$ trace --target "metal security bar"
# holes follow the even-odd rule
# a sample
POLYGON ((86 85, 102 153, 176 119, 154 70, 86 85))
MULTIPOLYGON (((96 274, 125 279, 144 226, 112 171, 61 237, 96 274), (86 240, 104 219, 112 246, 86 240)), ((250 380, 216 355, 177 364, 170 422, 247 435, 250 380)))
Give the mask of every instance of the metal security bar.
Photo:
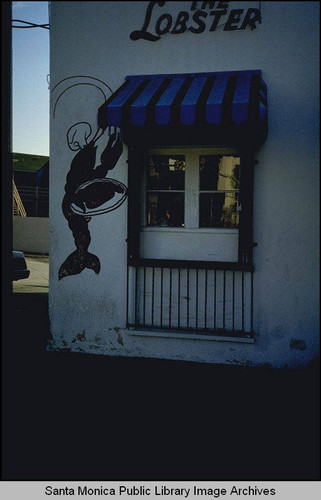
POLYGON ((216 335, 244 337, 253 337, 253 271, 218 269, 185 268, 159 267, 143 265, 128 268, 127 319, 128 327, 139 329, 162 329, 216 335))

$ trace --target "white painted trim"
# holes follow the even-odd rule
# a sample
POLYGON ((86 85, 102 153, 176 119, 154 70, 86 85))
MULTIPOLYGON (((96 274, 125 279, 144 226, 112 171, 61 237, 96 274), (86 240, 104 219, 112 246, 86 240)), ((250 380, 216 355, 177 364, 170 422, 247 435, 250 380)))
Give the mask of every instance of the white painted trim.
POLYGON ((178 227, 174 227, 149 226, 141 228, 141 232, 172 232, 170 233, 176 232, 180 234, 182 233, 205 234, 238 234, 239 230, 238 228, 194 228, 178 227))
POLYGON ((254 338, 236 337, 198 334, 185 332, 180 333, 176 331, 156 330, 158 329, 152 331, 148 330, 139 330, 132 328, 128 328, 128 334, 134 336, 154 337, 171 338, 186 340, 203 340, 214 341, 233 342, 249 344, 254 344, 255 342, 254 338))

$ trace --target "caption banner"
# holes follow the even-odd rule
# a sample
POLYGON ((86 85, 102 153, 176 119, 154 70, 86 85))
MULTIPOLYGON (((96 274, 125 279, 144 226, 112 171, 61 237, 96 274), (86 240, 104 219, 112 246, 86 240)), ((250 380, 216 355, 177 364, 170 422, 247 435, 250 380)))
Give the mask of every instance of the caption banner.
POLYGON ((270 497, 279 500, 293 500, 305 498, 316 500, 321 498, 321 482, 256 482, 242 481, 235 482, 231 481, 225 482, 181 482, 177 481, 143 482, 90 482, 68 482, 64 481, 58 482, 9 482, 3 481, 0 485, 0 497, 6 500, 15 500, 19 498, 37 500, 52 498, 70 497, 86 499, 101 498, 126 499, 132 499, 150 498, 162 500, 185 499, 202 500, 218 498, 241 499, 247 498, 270 497))

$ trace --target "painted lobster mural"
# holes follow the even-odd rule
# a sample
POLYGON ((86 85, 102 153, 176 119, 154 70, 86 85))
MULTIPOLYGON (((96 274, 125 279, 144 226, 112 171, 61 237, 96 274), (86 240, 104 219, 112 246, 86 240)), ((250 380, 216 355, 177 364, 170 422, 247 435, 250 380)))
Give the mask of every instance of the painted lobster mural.
POLYGON ((91 269, 98 275, 101 267, 99 258, 88 250, 91 241, 91 237, 88 225, 92 217, 110 212, 118 208, 127 199, 127 187, 119 181, 108 177, 108 172, 114 168, 123 152, 123 148, 120 130, 108 128, 109 139, 100 156, 100 164, 96 167, 97 142, 104 134, 106 130, 98 129, 91 141, 92 130, 89 122, 79 122, 70 127, 67 133, 67 141, 69 149, 77 152, 72 161, 66 177, 65 194, 62 203, 62 211, 74 239, 76 249, 70 254, 60 266, 58 274, 59 280, 68 276, 80 274, 85 268, 91 269), (79 133, 82 138, 77 140, 79 133))

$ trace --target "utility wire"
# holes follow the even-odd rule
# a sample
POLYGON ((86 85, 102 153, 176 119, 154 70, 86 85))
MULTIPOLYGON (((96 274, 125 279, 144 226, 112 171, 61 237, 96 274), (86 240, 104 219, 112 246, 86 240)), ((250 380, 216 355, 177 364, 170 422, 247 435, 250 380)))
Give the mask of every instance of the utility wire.
POLYGON ((14 22, 26 24, 28 26, 18 26, 12 25, 12 28, 28 29, 29 28, 42 28, 50 30, 49 29, 49 23, 45 24, 37 24, 21 20, 17 19, 13 19, 12 21, 14 24, 14 22))
MULTIPOLYGON (((49 30, 49 23, 45 24, 37 24, 24 21, 16 19, 13 19, 12 22, 15 22, 27 24, 29 26, 16 26, 12 25, 13 28, 27 29, 30 28, 38 28, 36 27, 47 29, 49 30)), ((260 0, 259 4, 260 20, 259 22, 261 23, 262 22, 261 17, 261 2, 260 0)), ((222 27, 224 24, 225 23, 218 25, 217 28, 220 27, 222 27)))

